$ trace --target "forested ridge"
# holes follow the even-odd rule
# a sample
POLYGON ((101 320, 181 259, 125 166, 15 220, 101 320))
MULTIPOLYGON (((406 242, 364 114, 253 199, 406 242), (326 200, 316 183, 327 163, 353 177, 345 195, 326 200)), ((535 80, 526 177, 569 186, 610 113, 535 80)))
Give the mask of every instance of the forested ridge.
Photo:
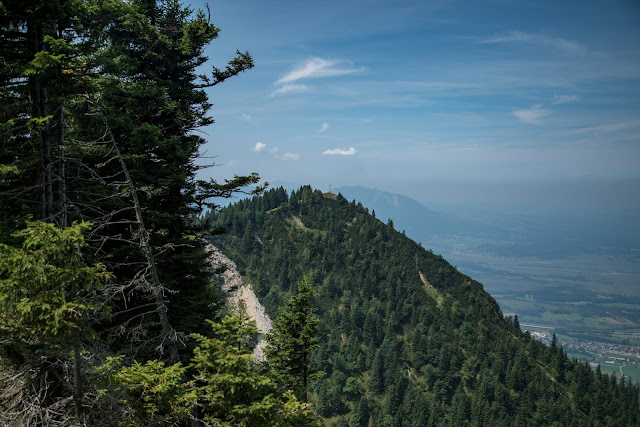
POLYGON ((212 160, 198 158, 204 140, 196 131, 214 121, 208 114, 211 104, 205 91, 253 67, 251 55, 240 51, 221 68, 209 64, 203 51, 219 34, 207 11, 192 11, 176 0, 0 0, 0 425, 60 425, 121 426, 187 425, 294 426, 326 423, 346 425, 430 425, 501 424, 630 425, 638 424, 638 389, 568 360, 559 347, 548 349, 520 332, 516 320, 504 319, 496 303, 479 284, 369 214, 364 208, 334 195, 323 195, 306 187, 290 195, 278 188, 217 213, 217 200, 241 192, 263 193, 257 173, 216 182, 196 179, 197 171, 212 160), (221 298, 216 273, 207 262, 204 238, 211 238, 238 264, 275 319, 262 364, 252 358, 257 330, 246 316, 228 313, 221 298))
POLYGON ((283 189, 273 189, 260 196, 238 202, 205 218, 214 230, 225 226, 229 232, 212 238, 213 243, 234 260, 272 315, 295 291, 295 282, 304 275, 310 275, 315 292, 314 303, 320 330, 319 348, 313 354, 312 366, 325 375, 312 383, 314 408, 327 424, 357 426, 510 425, 635 425, 639 422, 637 389, 627 380, 617 380, 568 357, 554 341, 549 349, 520 330, 517 318, 504 318, 495 300, 484 291, 481 284, 462 274, 441 257, 413 242, 389 223, 380 222, 361 205, 346 200, 341 196, 304 187, 288 195, 283 189))

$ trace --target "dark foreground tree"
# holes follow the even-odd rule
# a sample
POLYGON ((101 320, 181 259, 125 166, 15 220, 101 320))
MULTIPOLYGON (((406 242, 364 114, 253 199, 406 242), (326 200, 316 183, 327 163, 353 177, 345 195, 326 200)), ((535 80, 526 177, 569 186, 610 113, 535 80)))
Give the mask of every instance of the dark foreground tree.
POLYGON ((291 390, 284 393, 277 392, 275 380, 255 362, 253 355, 253 346, 249 342, 258 332, 254 323, 245 316, 226 316, 218 323, 210 322, 213 329, 213 337, 209 338, 199 335, 194 336, 198 345, 195 351, 192 366, 197 372, 195 378, 202 412, 207 423, 212 424, 251 426, 283 426, 306 425, 312 422, 312 414, 308 404, 300 403, 291 390))
MULTIPOLYGON (((205 140, 194 131, 213 122, 208 113, 210 106, 205 90, 254 66, 249 53, 239 53, 226 67, 210 69, 209 75, 203 75, 204 49, 219 33, 205 12, 194 13, 177 0, 1 0, 0 13, 0 243, 6 244, 2 253, 3 281, 0 383, 0 406, 9 417, 19 400, 29 408, 23 424, 83 423, 79 408, 99 401, 95 385, 83 387, 83 373, 67 367, 103 363, 111 354, 125 354, 122 362, 134 371, 151 359, 152 367, 137 378, 152 376, 177 373, 182 383, 189 375, 170 365, 191 356, 186 344, 193 332, 207 332, 205 319, 216 314, 217 296, 211 282, 197 228, 199 209, 214 197, 228 197, 243 186, 259 182, 256 174, 221 182, 200 182, 196 180, 198 152, 205 140), (114 274, 108 287, 79 275, 78 250, 50 264, 60 272, 68 262, 74 273, 63 279, 49 275, 48 259, 57 251, 43 251, 35 262, 29 260, 35 250, 20 247, 25 237, 14 233, 34 218, 51 224, 36 226, 53 236, 56 228, 64 236, 77 232, 77 227, 66 228, 72 221, 91 221, 93 229, 81 225, 81 232, 88 233, 82 259, 114 274), (87 314, 102 303, 111 308, 110 315, 96 320, 87 314), (68 403, 75 400, 75 416, 68 403), (87 333, 93 327, 98 339, 87 333)), ((53 248, 60 239, 54 237, 41 243, 43 248, 53 248)))
POLYGON ((205 254, 200 241, 196 238, 198 210, 214 196, 228 196, 241 185, 257 183, 258 176, 239 177, 223 184, 198 182, 195 177, 200 146, 206 141, 194 131, 213 122, 208 113, 210 107, 205 88, 216 85, 254 65, 248 53, 239 53, 223 71, 214 66, 209 75, 202 74, 201 67, 207 61, 203 50, 220 33, 204 12, 194 13, 176 0, 132 2, 110 1, 99 2, 102 9, 93 19, 100 46, 88 59, 97 73, 89 89, 74 105, 75 120, 69 133, 80 143, 75 154, 82 164, 93 166, 81 170, 70 187, 79 215, 90 216, 96 225, 91 237, 99 255, 119 279, 120 287, 112 295, 126 298, 113 299, 116 307, 112 321, 105 329, 125 337, 124 343, 135 346, 142 357, 160 357, 172 364, 179 359, 180 343, 188 339, 189 332, 207 331, 205 323, 217 301, 210 286, 205 254), (115 314, 128 309, 126 316, 115 314))
MULTIPOLYGON (((83 381, 85 374, 83 367, 81 353, 84 341, 93 337, 91 325, 95 312, 103 311, 97 291, 113 277, 102 264, 86 265, 81 251, 84 246, 84 235, 90 228, 90 223, 78 223, 62 230, 51 224, 40 222, 29 222, 27 228, 14 235, 22 241, 21 247, 13 247, 0 243, 0 348, 6 357, 9 352, 33 366, 39 366, 41 373, 35 378, 29 378, 26 371, 18 371, 10 387, 15 391, 13 398, 0 399, 0 420, 29 424, 37 411, 51 402, 58 392, 55 388, 72 389, 76 420, 82 419, 83 381), (72 376, 68 377, 60 376, 50 379, 39 377, 51 369, 55 372, 65 372, 65 359, 68 353, 73 353, 72 376), (14 386, 39 380, 45 386, 35 390, 38 396, 30 395, 24 391, 34 388, 14 386), (35 400, 39 405, 33 408, 35 400)), ((47 423, 53 421, 46 416, 47 423)))

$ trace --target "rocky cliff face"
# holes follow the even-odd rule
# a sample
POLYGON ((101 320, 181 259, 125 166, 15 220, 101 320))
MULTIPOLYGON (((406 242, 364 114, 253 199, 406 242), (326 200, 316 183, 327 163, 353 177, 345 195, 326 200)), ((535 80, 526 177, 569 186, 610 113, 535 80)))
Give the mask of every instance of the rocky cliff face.
POLYGON ((221 275, 223 281, 222 290, 226 299, 226 303, 232 312, 239 313, 245 313, 255 322, 260 335, 254 351, 255 358, 260 361, 264 361, 264 349, 267 343, 263 336, 272 330, 272 323, 270 318, 256 296, 250 285, 243 283, 243 280, 237 269, 236 264, 221 252, 218 248, 211 244, 207 244, 205 248, 209 255, 208 259, 213 269, 225 268, 221 275))

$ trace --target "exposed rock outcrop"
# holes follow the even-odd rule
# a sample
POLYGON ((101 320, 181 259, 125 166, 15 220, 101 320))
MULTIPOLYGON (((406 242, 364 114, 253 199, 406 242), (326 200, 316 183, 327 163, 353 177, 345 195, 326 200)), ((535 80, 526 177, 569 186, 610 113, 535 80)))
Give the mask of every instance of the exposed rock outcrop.
POLYGON ((237 270, 236 264, 213 245, 209 243, 204 247, 209 254, 208 259, 211 265, 215 269, 225 268, 221 275, 223 281, 222 290, 226 298, 226 303, 232 311, 238 313, 243 312, 256 322, 257 329, 260 333, 257 344, 254 350, 254 355, 257 360, 264 361, 264 349, 266 345, 266 341, 263 336, 271 331, 272 327, 271 320, 252 289, 249 284, 244 284, 241 276, 237 270))

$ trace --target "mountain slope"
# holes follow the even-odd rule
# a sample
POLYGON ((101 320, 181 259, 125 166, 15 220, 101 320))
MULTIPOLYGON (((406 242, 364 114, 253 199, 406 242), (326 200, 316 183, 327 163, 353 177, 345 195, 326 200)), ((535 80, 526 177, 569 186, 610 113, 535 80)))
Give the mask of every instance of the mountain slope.
POLYGON ((214 220, 213 227, 229 226, 229 234, 211 238, 215 245, 236 262, 240 271, 251 284, 272 317, 287 298, 295 283, 307 273, 312 275, 316 291, 316 310, 321 322, 321 345, 313 363, 327 374, 313 385, 316 408, 327 424, 408 426, 449 425, 551 425, 554 421, 566 425, 588 425, 597 422, 614 425, 634 425, 638 423, 637 388, 594 372, 587 366, 570 361, 559 347, 547 348, 521 332, 516 320, 504 319, 497 304, 479 283, 460 273, 441 257, 429 252, 396 230, 371 216, 365 208, 338 195, 316 191, 304 187, 288 196, 283 189, 274 189, 259 197, 241 201, 221 211, 214 220))

